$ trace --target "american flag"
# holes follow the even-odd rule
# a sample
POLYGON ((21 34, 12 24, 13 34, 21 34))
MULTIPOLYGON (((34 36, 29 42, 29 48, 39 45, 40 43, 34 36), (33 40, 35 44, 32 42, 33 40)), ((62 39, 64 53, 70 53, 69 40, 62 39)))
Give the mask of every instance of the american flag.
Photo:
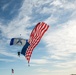
POLYGON ((14 73, 14 69, 12 69, 12 73, 14 73))
POLYGON ((25 56, 28 61, 28 63, 29 63, 31 55, 33 51, 33 50, 39 42, 41 39, 43 35, 47 30, 49 28, 49 24, 48 26, 47 24, 43 22, 39 22, 32 31, 30 37, 29 42, 30 46, 27 48, 25 56))

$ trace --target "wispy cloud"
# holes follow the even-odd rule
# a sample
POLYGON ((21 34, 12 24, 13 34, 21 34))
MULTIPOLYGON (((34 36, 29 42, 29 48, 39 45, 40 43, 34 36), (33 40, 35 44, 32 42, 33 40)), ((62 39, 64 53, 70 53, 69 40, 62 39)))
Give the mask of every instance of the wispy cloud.
POLYGON ((5 9, 6 11, 10 3, 8 3, 6 4, 2 7, 3 12, 5 9))
POLYGON ((56 65, 53 65, 60 68, 68 69, 71 68, 75 68, 76 62, 76 60, 74 60, 70 61, 61 63, 57 63, 56 65))
POLYGON ((49 63, 48 60, 44 59, 33 59, 32 58, 31 63, 40 64, 45 64, 49 63))
POLYGON ((15 62, 15 60, 7 59, 1 59, 0 57, 0 61, 7 62, 15 62))
POLYGON ((34 70, 41 73, 46 73, 50 72, 50 70, 41 68, 34 70))
POLYGON ((24 56, 20 56, 19 58, 17 54, 17 51, 16 51, 18 49, 14 48, 15 50, 12 51, 12 49, 9 48, 9 49, 6 46, 3 46, 0 48, 0 61, 6 61, 7 62, 8 61, 8 62, 15 62, 17 59, 26 61, 24 60, 25 58, 24 56), (9 59, 6 59, 6 58, 9 58, 9 59), (11 58, 14 58, 11 60, 11 58), (9 50, 10 50, 10 51, 9 50))
MULTIPOLYGON (((37 75, 55 75, 64 75, 62 74, 68 75, 72 73, 75 73, 76 67, 75 69, 76 63, 76 40, 76 16, 76 1, 74 0, 46 0, 48 1, 42 0, 31 0, 33 1, 27 0, 29 1, 25 0, 24 1, 21 7, 19 8, 17 16, 16 16, 9 22, 7 24, 3 23, 0 20, 0 27, 1 35, 0 33, 2 39, 0 40, 0 44, 2 47, 0 51, 0 55, 6 56, 2 59, 1 57, 0 60, 1 61, 3 61, 14 62, 16 58, 17 59, 18 59, 26 61, 24 56, 23 58, 21 55, 20 59, 14 52, 16 52, 17 48, 14 47, 14 51, 12 50, 11 49, 8 53, 9 46, 7 47, 6 43, 9 44, 11 38, 14 37, 21 37, 27 39, 28 38, 29 40, 29 36, 31 32, 33 27, 40 21, 42 21, 46 22, 50 26, 48 30, 42 39, 44 41, 40 41, 45 43, 47 50, 46 50, 47 52, 45 56, 44 55, 43 53, 39 53, 44 56, 42 57, 33 59, 33 57, 30 62, 31 62, 31 66, 37 67, 36 72, 38 73, 37 75), (5 59, 5 57, 10 57, 15 59, 13 61, 10 59, 5 59), (48 69, 47 68, 39 68, 39 66, 42 66, 45 65, 44 67, 47 65, 48 69), (3 42, 6 42, 4 45, 3 42), (20 35, 21 33, 21 36, 20 35), (49 56, 46 56, 47 55, 49 56)), ((4 11, 9 5, 7 3, 3 8, 4 11)), ((10 14, 14 12, 12 10, 10 14)), ((45 47, 45 45, 43 48, 44 51, 45 47)), ((38 51, 40 51, 39 49, 38 51)))
MULTIPOLYGON (((74 60, 73 58, 72 60, 71 58, 72 58, 72 54, 75 53, 76 53, 76 43, 75 38, 76 38, 75 34, 76 30, 76 21, 75 20, 71 20, 66 23, 64 23, 64 25, 60 26, 62 25, 58 26, 57 30, 56 28, 54 32, 52 32, 48 33, 47 36, 44 37, 44 41, 45 40, 47 44, 48 52, 50 55, 50 59, 56 59, 61 61, 62 60, 67 60, 64 62, 69 61, 66 59, 70 59, 70 62, 74 60)), ((68 64, 65 66, 66 67, 68 64)), ((60 66, 60 63, 59 64, 60 66)))

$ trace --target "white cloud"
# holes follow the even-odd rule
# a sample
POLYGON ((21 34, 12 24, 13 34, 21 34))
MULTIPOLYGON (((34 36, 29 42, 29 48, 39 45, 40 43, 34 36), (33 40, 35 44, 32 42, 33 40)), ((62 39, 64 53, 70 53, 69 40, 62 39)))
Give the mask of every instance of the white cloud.
POLYGON ((33 5, 30 0, 26 1, 28 0, 24 0, 22 7, 20 9, 19 17, 25 17, 27 14, 28 16, 31 15, 32 11, 33 5))
POLYGON ((13 60, 9 59, 1 59, 0 57, 0 61, 9 62, 15 62, 15 60, 11 59, 13 60))
POLYGON ((64 0, 66 1, 62 0, 63 5, 64 3, 63 7, 67 9, 76 9, 76 5, 75 7, 76 4, 76 1, 75 0, 73 1, 68 1, 64 0), (70 6, 69 7, 69 5, 70 5, 70 6))
POLYGON ((50 67, 49 69, 43 68, 38 68, 40 69, 35 69, 35 72, 38 72, 38 75, 47 75, 47 74, 50 75, 50 74, 53 75, 65 75, 76 74, 75 69, 76 71, 76 68, 63 69, 60 69, 50 70, 50 67), (41 74, 39 74, 39 73, 40 73, 41 74))
POLYGON ((49 61, 45 59, 33 59, 32 58, 31 63, 40 64, 45 64, 49 63, 49 61))
POLYGON ((7 52, 4 50, 3 49, 0 53, 1 54, 7 56, 18 58, 15 54, 8 52, 7 52))
POLYGON ((50 70, 42 68, 40 68, 38 69, 34 70, 41 73, 46 73, 50 72, 50 70))
MULTIPOLYGON (((62 28, 59 28, 54 31, 54 32, 50 32, 50 33, 49 32, 47 36, 45 36, 45 40, 47 43, 49 48, 51 48, 52 45, 54 47, 54 51, 52 50, 55 55, 65 56, 72 53, 76 53, 76 46, 75 46, 76 45, 76 41, 75 41, 76 35, 75 35, 76 33, 75 33, 76 32, 76 21, 75 20, 72 20, 66 23, 64 25, 62 25, 62 28), (48 38, 48 39, 47 38, 48 38), (47 39, 47 40, 46 39, 47 39)), ((50 53, 51 53, 51 50, 50 50, 50 53)))
MULTIPOLYGON (((47 7, 45 6, 45 7, 43 7, 42 9, 40 8, 38 9, 39 10, 39 13, 42 13, 42 14, 49 14, 49 17, 48 18, 46 18, 45 22, 47 22, 48 24, 53 25, 53 24, 56 24, 57 22, 61 22, 58 20, 63 19, 64 22, 64 18, 60 18, 65 16, 65 20, 67 18, 67 15, 66 14, 68 13, 69 16, 68 16, 69 18, 68 19, 70 19, 71 18, 72 14, 71 15, 69 15, 70 13, 74 13, 73 15, 75 14, 75 10, 76 10, 76 2, 68 2, 68 1, 64 1, 63 0, 61 1, 61 0, 54 0, 48 3, 50 3, 50 5, 48 5, 49 7, 47 7), (69 5, 70 5, 70 6, 69 5), (65 14, 65 15, 64 14, 65 14), (63 16, 62 16, 63 15, 63 16), (65 15, 66 15, 66 16, 65 15)), ((74 17, 74 16, 73 16, 74 17)))
MULTIPOLYGON (((6 48, 5 50, 1 50, 0 53, 2 55, 6 57, 10 57, 14 58, 14 59, 13 61, 10 60, 12 59, 8 59, 9 61, 8 62, 10 62, 11 61, 12 62, 14 62, 15 60, 16 59, 23 60, 26 58, 23 56, 18 57, 18 55, 17 54, 6 51, 6 48)), ((8 60, 6 59, 6 60, 3 58, 2 60, 0 57, 1 60, 0 61, 6 61, 8 60)))
POLYGON ((29 25, 28 23, 29 17, 26 17, 24 18, 20 20, 21 19, 16 19, 12 21, 7 25, 9 26, 2 26, 0 27, 3 33, 3 37, 4 36, 8 38, 11 38, 15 36, 20 36, 21 33, 24 37, 24 35, 27 36, 27 32, 28 33, 26 29, 29 25))
POLYGON ((60 0, 55 0, 50 4, 53 4, 55 6, 61 6, 62 4, 60 0))
POLYGON ((51 16, 45 20, 45 24, 46 23, 49 25, 51 25, 57 22, 58 20, 59 19, 53 16, 51 16))
MULTIPOLYGON (((67 1, 61 0, 50 0, 44 1, 46 0, 42 0, 38 1, 40 0, 35 1, 35 0, 32 1, 28 0, 30 1, 25 0, 22 6, 19 11, 20 11, 19 15, 15 18, 9 23, 7 24, 9 25, 5 26, 1 24, 0 23, 0 28, 2 32, 2 35, 5 37, 9 38, 16 37, 20 37, 20 33, 21 35, 21 37, 25 38, 29 38, 29 33, 30 35, 31 30, 26 29, 30 27, 31 27, 35 24, 35 20, 33 24, 29 21, 32 19, 37 16, 31 16, 34 11, 32 11, 32 9, 36 9, 35 12, 48 15, 49 13, 49 17, 45 19, 45 22, 50 25, 50 27, 46 34, 43 38, 45 43, 47 43, 47 48, 48 54, 47 58, 45 57, 42 58, 44 59, 33 59, 30 61, 31 65, 37 67, 43 65, 49 64, 50 69, 46 69, 40 68, 35 71, 39 72, 43 72, 40 74, 36 74, 39 75, 48 75, 46 74, 51 75, 49 74, 54 75, 68 75, 75 72, 76 68, 75 67, 76 59, 71 56, 74 53, 76 53, 76 40, 75 42, 76 38, 76 18, 75 20, 76 12, 73 11, 75 11, 76 7, 76 3, 72 4, 74 3, 68 2, 67 4, 67 1), (60 25, 56 24, 59 21, 60 23, 59 19, 59 18, 62 19, 60 15, 65 14, 63 13, 70 10, 74 10, 71 12, 74 12, 69 18, 70 22, 69 20, 68 22, 61 25, 61 23, 60 25), (45 4, 48 3, 48 7, 42 5, 44 5, 45 4), (54 25, 55 23, 56 25, 54 30, 54 28, 53 24, 54 25), (53 70, 51 72, 51 65, 53 70), (53 58, 54 60, 54 61, 52 60, 53 58), (71 18, 73 19, 70 19, 71 18), (57 69, 54 69, 55 68, 57 69)), ((0 54, 8 57, 12 57, 18 59, 24 60, 25 62, 24 58, 25 59, 24 57, 20 57, 20 58, 18 56, 13 53, 9 53, 4 50, 5 51, 0 51, 0 54)), ((0 61, 6 61, 13 62, 10 60, 4 59, 0 59, 0 61)), ((72 56, 75 57, 76 57, 76 56, 72 56)), ((35 15, 37 15, 36 13, 35 15)), ((65 17, 66 19, 66 16, 65 17)))
POLYGON ((44 0, 33 0, 31 1, 32 3, 35 7, 39 7, 45 4, 52 2, 51 0, 46 0, 48 1, 44 0))
POLYGON ((68 9, 72 10, 70 9, 76 9, 76 5, 75 7, 76 4, 76 1, 72 1, 74 2, 70 1, 62 0, 63 1, 59 0, 55 0, 49 5, 53 5, 60 8, 68 9), (69 5, 70 5, 70 6, 69 7, 69 5))
POLYGON ((17 17, 14 18, 11 22, 6 25, 1 25, 0 28, 2 32, 2 35, 5 37, 10 38, 20 36, 21 33, 22 35, 21 36, 26 38, 26 39, 30 37, 28 37, 28 33, 30 33, 31 32, 26 29, 30 26, 31 26, 31 23, 28 21, 32 18, 28 15, 31 14, 32 7, 31 3, 29 3, 30 0, 29 1, 25 0, 24 1, 24 2, 22 6, 19 10, 20 11, 17 17), (26 5, 26 6, 25 7, 25 5, 26 5))
MULTIPOLYGON (((43 4, 50 3, 54 5, 51 9, 51 5, 49 10, 49 8, 46 7, 46 6, 42 9, 40 9, 41 10, 38 9, 35 11, 39 12, 37 11, 39 10, 40 12, 41 14, 41 12, 47 14, 45 13, 49 14, 46 12, 48 12, 51 14, 52 12, 52 16, 49 16, 45 21, 46 23, 51 24, 56 23, 58 21, 58 17, 55 17, 54 14, 55 13, 59 10, 55 8, 57 7, 54 7, 56 3, 56 5, 61 5, 61 2, 58 0, 54 1, 56 0, 52 1, 48 1, 50 0, 46 1, 42 0, 43 1, 34 1, 36 2, 32 1, 29 1, 31 0, 27 1, 25 0, 23 3, 22 7, 20 8, 20 12, 17 18, 16 18, 9 23, 8 26, 2 26, 0 27, 3 33, 3 35, 7 37, 8 38, 10 38, 14 36, 19 36, 19 34, 22 34, 22 38, 23 37, 27 36, 25 37, 28 38, 28 33, 30 33, 26 28, 30 26, 31 26, 31 24, 29 20, 33 18, 30 16, 33 11, 31 10, 36 7, 33 7, 33 2, 36 4, 39 3, 40 6, 42 6, 40 4, 43 4), (53 7, 53 11, 52 9, 53 7), (50 10, 50 12, 49 11, 50 10)), ((66 7, 68 6, 63 5, 66 7)), ((67 5, 69 5, 68 3, 67 5)))
POLYGON ((54 66, 61 68, 69 69, 70 68, 75 68, 76 62, 76 60, 73 60, 71 61, 60 63, 55 64, 54 66))

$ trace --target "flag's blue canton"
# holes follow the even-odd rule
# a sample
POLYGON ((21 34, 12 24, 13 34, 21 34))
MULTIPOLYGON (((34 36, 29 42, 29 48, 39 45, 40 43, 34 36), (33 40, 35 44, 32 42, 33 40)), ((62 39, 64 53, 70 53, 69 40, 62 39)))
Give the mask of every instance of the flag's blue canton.
POLYGON ((30 45, 26 40, 26 43, 22 49, 21 54, 23 54, 25 56, 26 51, 29 45, 30 45))

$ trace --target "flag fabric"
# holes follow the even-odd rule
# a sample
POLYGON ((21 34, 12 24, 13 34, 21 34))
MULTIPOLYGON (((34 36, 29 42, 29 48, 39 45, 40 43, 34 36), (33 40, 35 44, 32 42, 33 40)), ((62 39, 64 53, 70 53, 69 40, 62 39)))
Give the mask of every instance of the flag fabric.
POLYGON ((31 45, 27 48, 25 56, 28 62, 29 63, 31 55, 33 50, 39 42, 41 39, 44 33, 48 30, 49 26, 48 24, 47 26, 47 24, 43 22, 39 22, 32 31, 30 35, 29 44, 31 45))
POLYGON ((21 54, 23 54, 25 56, 26 51, 29 45, 30 45, 28 41, 27 41, 23 48, 22 49, 21 54))
POLYGON ((12 73, 14 73, 14 69, 12 69, 12 73))
POLYGON ((12 38, 10 42, 10 45, 15 45, 24 46, 27 40, 26 40, 22 38, 12 38))

